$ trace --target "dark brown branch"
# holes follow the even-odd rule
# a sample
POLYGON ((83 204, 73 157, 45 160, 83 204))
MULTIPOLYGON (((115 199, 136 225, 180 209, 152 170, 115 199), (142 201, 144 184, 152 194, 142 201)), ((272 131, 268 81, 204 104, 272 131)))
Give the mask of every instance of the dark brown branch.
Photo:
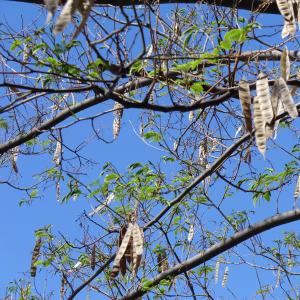
MULTIPOLYGON (((217 6, 229 7, 231 8, 233 7, 246 10, 255 11, 259 9, 266 1, 264 0, 206 0, 202 2, 204 3, 217 6)), ((95 3, 101 5, 123 6, 136 5, 140 5, 142 2, 139 0, 95 0, 95 3)), ((262 10, 264 13, 275 14, 279 14, 279 12, 275 0, 274 0, 262 10)), ((160 0, 159 3, 162 4, 172 4, 181 3, 190 4, 194 4, 199 2, 199 0, 160 0)), ((43 4, 43 0, 7 0, 10 1, 19 2, 23 2, 35 4, 43 4)), ((151 4, 158 1, 155 0, 147 0, 146 3, 151 4)), ((65 0, 61 1, 65 3, 65 0)))
POLYGON ((169 277, 173 277, 188 271, 192 269, 226 251, 249 239, 254 236, 281 225, 300 220, 300 209, 295 209, 297 210, 290 211, 280 214, 274 216, 264 220, 264 221, 255 224, 243 230, 238 232, 231 237, 226 239, 226 240, 215 245, 203 252, 189 259, 182 263, 178 264, 162 273, 157 276, 151 280, 147 282, 147 290, 141 286, 134 291, 128 294, 124 297, 120 298, 120 300, 127 300, 136 299, 147 293, 147 291, 153 287, 158 285, 163 279, 168 279, 169 277))

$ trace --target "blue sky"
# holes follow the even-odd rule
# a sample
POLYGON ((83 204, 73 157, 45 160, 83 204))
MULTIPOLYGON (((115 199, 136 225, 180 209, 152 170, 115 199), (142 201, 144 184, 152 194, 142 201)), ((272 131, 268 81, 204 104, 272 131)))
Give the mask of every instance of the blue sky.
MULTIPOLYGON (((19 200, 25 195, 4 185, 0 185, 0 190, 3 212, 0 221, 0 234, 2 238, 0 246, 0 297, 4 295, 7 284, 18 277, 22 277, 22 273, 29 269, 32 249, 34 244, 34 230, 47 224, 54 224, 54 231, 67 233, 67 237, 75 237, 78 233, 78 226, 73 224, 83 210, 90 210, 89 204, 81 197, 76 201, 71 201, 66 205, 62 205, 56 200, 54 187, 47 189, 42 199, 36 201, 30 206, 19 207, 19 200)), ((112 144, 104 144, 100 142, 94 142, 85 149, 85 153, 94 157, 99 163, 99 167, 95 166, 88 170, 88 175, 84 177, 85 183, 91 182, 97 178, 103 164, 107 161, 113 162, 122 173, 128 165, 136 161, 143 162, 150 160, 158 160, 162 152, 146 145, 134 132, 132 125, 137 131, 136 113, 125 111, 124 121, 119 139, 112 144)), ((14 28, 21 28, 22 24, 30 24, 36 17, 40 22, 43 18, 38 18, 39 14, 44 13, 40 8, 34 5, 0 1, 0 22, 4 20, 14 28)), ((21 176, 15 179, 21 183, 30 182, 34 169, 43 169, 44 161, 40 158, 20 157, 18 162, 21 176)), ((67 132, 67 138, 75 141, 87 136, 90 130, 82 126, 77 126, 75 130, 67 132)), ((294 143, 294 137, 288 135, 287 129, 282 129, 278 136, 278 141, 285 141, 285 147, 289 143, 294 143)), ((259 213, 255 217, 258 221, 262 217, 269 215, 268 211, 270 207, 269 203, 263 202, 258 209, 259 213)), ((280 227, 265 238, 274 238, 289 228, 294 228, 292 225, 280 227)), ((281 152, 269 152, 270 157, 277 156, 278 169, 283 167, 280 162, 285 160, 281 152)), ((232 276, 240 277, 248 273, 244 272, 243 267, 238 267, 233 270, 232 276)), ((245 298, 239 299, 249 299, 253 289, 244 285, 245 298)), ((255 158, 257 166, 262 168, 266 164, 259 155, 255 158)), ((251 198, 241 200, 246 202, 241 207, 253 208, 251 198)), ((274 17, 266 16, 260 22, 273 24, 274 17)), ((293 191, 291 186, 281 195, 291 198, 293 191)), ((228 213, 234 204, 242 199, 232 198, 232 206, 228 205, 228 213)), ((281 209, 290 209, 290 206, 281 201, 281 209)), ((171 178, 177 172, 171 168, 168 172, 171 178)), ((230 294, 225 294, 224 298, 217 299, 230 299, 230 294)), ((230 282, 234 286, 238 286, 240 282, 230 282)), ((111 127, 111 121, 103 126, 111 127)), ((76 299, 84 299, 84 294, 76 299)), ((255 274, 252 274, 252 279, 255 280, 255 274)), ((274 213, 273 205, 270 213, 274 213)), ((299 126, 299 120, 294 124, 299 126)), ((224 291, 220 289, 220 296, 224 291)), ((54 283, 48 282, 49 286, 54 283)), ((280 22, 280 18, 276 17, 280 22)))

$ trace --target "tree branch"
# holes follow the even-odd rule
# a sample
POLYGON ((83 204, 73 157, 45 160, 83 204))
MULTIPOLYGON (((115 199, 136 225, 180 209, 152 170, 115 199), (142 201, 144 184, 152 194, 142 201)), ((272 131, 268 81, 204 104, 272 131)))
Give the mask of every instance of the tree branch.
POLYGON ((163 279, 168 279, 169 277, 173 277, 188 271, 192 269, 226 251, 249 239, 254 236, 281 225, 300 220, 300 209, 295 209, 297 210, 290 211, 280 214, 274 216, 264 220, 264 221, 255 224, 243 230, 238 232, 231 237, 226 239, 226 240, 215 245, 203 252, 181 263, 176 265, 160 274, 151 280, 147 281, 147 288, 141 286, 134 291, 129 293, 125 296, 118 299, 123 300, 127 300, 136 299, 147 293, 147 291, 153 287, 157 286, 163 279))
MULTIPOLYGON (((202 2, 210 5, 219 6, 242 9, 252 11, 256 11, 263 7, 262 12, 272 14, 280 14, 276 4, 275 0, 271 0, 271 3, 264 6, 266 2, 265 0, 205 0, 202 2)), ((121 6, 140 5, 142 1, 138 0, 94 0, 95 4, 102 5, 121 6)), ((190 4, 194 4, 199 3, 199 0, 160 0, 159 3, 162 4, 174 4, 179 3, 190 4)), ((43 0, 8 0, 6 1, 23 2, 35 4, 43 4, 43 0)), ((152 4, 158 2, 155 0, 149 0, 144 3, 152 4)), ((66 0, 61 1, 64 3, 66 0)))

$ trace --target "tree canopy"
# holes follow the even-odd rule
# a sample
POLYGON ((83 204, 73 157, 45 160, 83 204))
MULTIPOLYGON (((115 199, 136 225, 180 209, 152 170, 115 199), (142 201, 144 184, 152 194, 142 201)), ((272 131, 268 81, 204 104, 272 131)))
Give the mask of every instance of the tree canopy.
POLYGON ((11 0, 8 5, 15 7, 15 14, 19 15, 20 2, 27 2, 41 13, 29 22, 22 23, 22 29, 11 26, 10 20, 3 20, 0 26, 1 96, 0 115, 1 145, 1 184, 22 193, 18 204, 32 208, 43 200, 56 201, 50 195, 54 193, 59 206, 80 211, 78 218, 69 226, 76 227, 76 237, 56 230, 56 224, 40 224, 32 237, 35 242, 31 254, 23 253, 31 262, 24 275, 7 284, 6 299, 79 299, 83 297, 117 299, 160 299, 177 298, 208 299, 254 297, 265 299, 299 299, 300 235, 293 222, 300 220, 299 131, 299 44, 300 2, 276 1, 182 1, 34 0, 11 0), (123 161, 130 162, 124 168, 123 161))

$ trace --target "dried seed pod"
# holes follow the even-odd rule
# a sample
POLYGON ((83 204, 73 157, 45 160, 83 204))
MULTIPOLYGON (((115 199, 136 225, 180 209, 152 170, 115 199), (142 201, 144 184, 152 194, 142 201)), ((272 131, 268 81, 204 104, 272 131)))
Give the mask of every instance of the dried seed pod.
POLYGON ((256 97, 254 97, 254 101, 253 105, 254 109, 254 121, 255 133, 256 143, 260 152, 261 152, 263 156, 265 155, 266 145, 266 141, 265 124, 263 120, 263 117, 260 105, 259 99, 256 97))
POLYGON ((78 7, 80 1, 78 0, 67 0, 67 1, 62 10, 60 15, 57 20, 53 28, 53 34, 55 35, 64 30, 67 25, 71 20, 72 16, 75 12, 78 7))
POLYGON ((47 14, 46 23, 47 25, 50 22, 54 15, 57 9, 59 0, 44 0, 44 3, 48 12, 47 14))
POLYGON ((121 121, 123 113, 123 108, 125 107, 121 104, 117 102, 115 102, 114 107, 114 113, 113 130, 113 135, 115 140, 118 136, 120 131, 121 125, 121 121))
POLYGON ((110 274, 111 278, 113 279, 118 275, 120 268, 120 262, 122 258, 125 253, 132 235, 133 228, 133 224, 131 223, 129 223, 128 227, 118 251, 116 255, 116 257, 113 264, 113 268, 110 274))
POLYGON ((300 197, 300 175, 299 173, 297 180, 294 193, 294 198, 296 199, 300 197))
POLYGON ((17 161, 19 153, 19 146, 14 147, 11 151, 11 164, 12 168, 16 174, 17 173, 18 173, 17 161))
POLYGON ((194 234, 194 224, 190 224, 188 235, 188 242, 191 242, 193 240, 194 234))
POLYGON ((288 0, 276 0, 277 5, 280 12, 284 19, 284 26, 282 32, 282 38, 284 38, 289 35, 294 35, 296 31, 296 26, 294 14, 292 5, 290 1, 288 0))
POLYGON ((94 244, 92 248, 90 259, 90 265, 92 270, 96 269, 95 268, 96 262, 96 244, 94 244))
POLYGON ((167 258, 167 254, 165 249, 163 249, 159 251, 157 255, 157 260, 158 272, 161 273, 169 269, 168 259, 167 258))
POLYGON ((294 119, 298 117, 298 111, 296 106, 291 95, 287 85, 283 78, 279 78, 279 97, 283 104, 285 111, 287 111, 290 117, 294 119))
POLYGON ((252 131, 252 125, 251 106, 251 97, 249 83, 245 81, 241 80, 239 83, 239 87, 238 92, 239 90, 239 96, 243 112, 245 120, 245 124, 248 131, 250 134, 252 131))
POLYGON ((287 47, 284 47, 281 57, 280 63, 281 67, 281 76, 286 82, 289 79, 290 75, 290 64, 289 53, 287 47))
POLYGON ((217 284, 219 279, 219 274, 220 264, 220 260, 218 259, 215 266, 215 275, 214 273, 215 284, 217 284))
POLYGON ((222 282, 222 287, 225 288, 228 281, 229 268, 230 267, 226 266, 223 277, 222 282))
POLYGON ((268 83, 268 79, 264 73, 260 73, 257 80, 256 84, 257 98, 260 103, 260 106, 263 118, 264 124, 271 124, 271 123, 273 119, 273 110, 271 102, 270 91, 269 85, 268 83))
POLYGON ((94 0, 82 0, 84 1, 80 1, 78 9, 82 17, 81 23, 80 23, 73 36, 73 39, 76 39, 79 34, 82 30, 86 23, 89 16, 89 14, 94 4, 94 0))
MULTIPOLYGON (((120 263, 120 271, 123 276, 126 274, 126 252, 129 246, 130 248, 131 246, 130 240, 129 243, 125 252, 125 255, 121 258, 120 263)), ((120 247, 122 243, 122 241, 126 233, 127 229, 127 228, 126 224, 123 224, 120 229, 118 241, 118 247, 120 247)))
POLYGON ((31 262, 31 268, 30 273, 31 277, 35 277, 36 275, 37 268, 35 264, 37 261, 40 254, 40 248, 41 250, 42 241, 40 237, 36 242, 33 250, 31 262))
POLYGON ((104 201, 103 203, 98 206, 94 209, 92 209, 94 210, 87 215, 91 217, 93 216, 99 212, 104 208, 108 206, 111 202, 114 199, 115 195, 114 193, 110 193, 104 201))
POLYGON ((65 290, 66 283, 67 283, 65 278, 64 275, 63 275, 61 279, 60 292, 60 299, 62 300, 64 298, 65 290))
POLYGON ((206 168, 207 162, 208 151, 208 147, 207 138, 205 137, 201 142, 199 147, 198 156, 198 161, 201 167, 206 168))
POLYGON ((132 266, 133 274, 133 278, 136 274, 140 264, 143 251, 143 232, 140 228, 136 222, 133 226, 132 238, 132 242, 133 262, 133 268, 132 266))
POLYGON ((276 288, 280 287, 279 286, 281 274, 281 269, 280 266, 277 270, 276 282, 275 287, 276 288))
POLYGON ((57 138, 56 146, 55 151, 53 156, 53 160, 55 164, 57 167, 60 166, 61 162, 62 148, 62 144, 61 135, 59 134, 57 138))

